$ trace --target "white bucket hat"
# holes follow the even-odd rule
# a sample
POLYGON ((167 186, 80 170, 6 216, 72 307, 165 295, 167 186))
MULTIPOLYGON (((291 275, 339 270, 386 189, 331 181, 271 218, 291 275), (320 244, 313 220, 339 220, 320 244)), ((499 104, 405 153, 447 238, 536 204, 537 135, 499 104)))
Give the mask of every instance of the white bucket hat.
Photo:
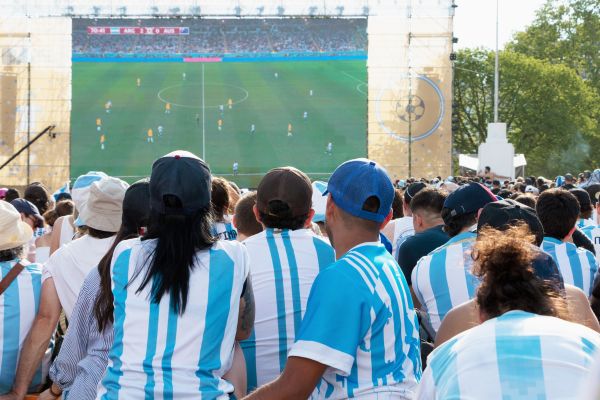
POLYGON ((129 185, 125 182, 117 178, 111 177, 107 177, 91 184, 88 198, 80 213, 81 219, 85 221, 85 225, 91 228, 102 231, 111 232, 117 232, 121 226, 124 195, 129 185))
POLYGON ((6 250, 18 247, 27 243, 33 236, 33 231, 29 225, 21 220, 21 214, 9 203, 4 201, 0 201, 0 250, 6 250))

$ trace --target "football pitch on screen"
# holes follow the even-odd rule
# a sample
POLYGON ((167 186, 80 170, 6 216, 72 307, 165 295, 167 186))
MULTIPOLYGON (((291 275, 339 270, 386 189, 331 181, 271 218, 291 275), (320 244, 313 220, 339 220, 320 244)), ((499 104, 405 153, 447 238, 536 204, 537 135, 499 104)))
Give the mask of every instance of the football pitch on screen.
POLYGON ((71 178, 92 170, 100 170, 131 182, 150 175, 152 161, 173 150, 185 149, 205 158, 215 176, 224 176, 234 181, 241 187, 255 187, 263 174, 271 168, 284 165, 292 165, 308 173, 312 179, 326 179, 336 166, 347 159, 366 156, 367 106, 366 64, 364 60, 329 60, 319 61, 196 63, 146 62, 73 62, 71 135, 71 178))

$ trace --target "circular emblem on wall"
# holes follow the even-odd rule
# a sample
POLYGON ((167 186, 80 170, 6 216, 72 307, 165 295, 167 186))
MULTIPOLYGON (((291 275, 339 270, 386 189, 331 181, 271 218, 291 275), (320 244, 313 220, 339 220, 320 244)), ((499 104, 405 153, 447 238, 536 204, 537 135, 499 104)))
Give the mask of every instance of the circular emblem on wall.
POLYGON ((445 109, 445 100, 442 92, 437 83, 425 75, 416 75, 409 81, 408 75, 403 77, 384 88, 378 93, 375 109, 377 121, 383 131, 400 141, 408 141, 410 137, 413 142, 426 138, 433 134, 440 126, 444 117, 445 109))

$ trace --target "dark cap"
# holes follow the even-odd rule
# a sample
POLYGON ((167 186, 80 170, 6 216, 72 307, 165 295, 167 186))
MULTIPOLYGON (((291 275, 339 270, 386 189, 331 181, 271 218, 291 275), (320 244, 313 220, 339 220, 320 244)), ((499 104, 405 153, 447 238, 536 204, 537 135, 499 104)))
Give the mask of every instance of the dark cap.
POLYGON ((574 178, 572 174, 570 173, 568 173, 564 175, 565 179, 568 180, 573 180, 574 178))
POLYGON ((588 209, 591 207, 592 203, 589 193, 585 190, 584 189, 574 188, 575 189, 570 189, 569 192, 574 195, 577 199, 580 205, 580 208, 584 210, 588 209))
POLYGON ((147 227, 150 213, 150 186, 148 178, 132 184, 125 193, 123 201, 122 226, 129 232, 132 233, 138 232, 140 228, 147 227))
POLYGON ((472 182, 460 187, 449 195, 444 203, 444 207, 449 209, 452 211, 448 214, 448 218, 475 212, 484 207, 488 203, 497 201, 496 196, 486 187, 478 183, 472 182))
POLYGON ((298 169, 291 167, 279 167, 271 170, 263 177, 258 186, 257 191, 257 207, 260 212, 275 216, 280 216, 291 211, 291 216, 299 216, 307 214, 310 210, 312 206, 312 186, 309 177, 298 169), (273 201, 278 201, 287 205, 288 209, 282 209, 280 204, 274 204, 273 201))
POLYGON ((191 215, 202 209, 210 206, 211 194, 211 173, 207 164, 193 153, 181 150, 177 150, 158 159, 153 163, 150 184, 150 206, 152 210, 161 214, 191 215), (165 196, 174 196, 180 201, 180 208, 165 203, 165 196))
POLYGON ((34 204, 27 200, 20 198, 14 200, 10 203, 18 212, 34 218, 36 222, 35 227, 38 228, 42 228, 44 225, 44 219, 40 214, 38 208, 34 204))
POLYGON ((594 184, 587 186, 585 189, 588 193, 593 204, 595 204, 598 200, 598 196, 600 192, 600 184, 594 184))
POLYGON ((486 226, 496 229, 503 230, 520 222, 526 223, 531 231, 536 237, 536 243, 539 247, 543 239, 544 234, 543 227, 534 209, 510 199, 506 199, 498 202, 488 203, 483 209, 479 217, 477 229, 479 231, 486 226))
POLYGON ((404 200, 407 205, 409 205, 411 201, 415 196, 418 192, 427 187, 426 183, 420 182, 417 182, 410 184, 404 192, 404 200))

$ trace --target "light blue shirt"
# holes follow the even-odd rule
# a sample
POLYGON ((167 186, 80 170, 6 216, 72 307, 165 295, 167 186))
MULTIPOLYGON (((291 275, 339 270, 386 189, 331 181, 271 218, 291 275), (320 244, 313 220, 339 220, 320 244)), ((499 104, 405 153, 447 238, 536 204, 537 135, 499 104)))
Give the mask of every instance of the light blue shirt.
POLYGON ((570 284, 576 286, 584 291, 587 296, 591 295, 595 275, 598 269, 598 265, 593 253, 585 249, 576 247, 574 243, 564 242, 551 237, 545 237, 542 244, 542 250, 551 255, 558 266, 565 284, 570 284))
POLYGON ((452 308, 473 298, 480 281, 472 273, 473 258, 471 254, 477 235, 473 232, 464 232, 452 238, 445 244, 419 260, 412 273, 412 287, 414 293, 429 317, 431 325, 437 333, 443 319, 452 308))
POLYGON ((314 360, 328 366, 326 371, 311 398, 316 399, 341 399, 359 397, 370 398, 411 398, 421 375, 420 346, 417 318, 405 279, 398 264, 380 243, 364 243, 352 249, 331 266, 320 272, 312 287, 305 316, 290 355, 314 360))
POLYGON ((600 346, 600 335, 589 328, 554 317, 542 316, 518 310, 508 312, 462 333, 441 345, 429 355, 427 368, 424 373, 416 399, 488 400, 574 399, 578 390, 589 377, 594 354, 600 346))
MULTIPOLYGON (((0 394, 4 394, 10 391, 13 385, 19 356, 23 342, 28 334, 39 309, 42 283, 42 267, 38 264, 27 264, 23 262, 24 268, 0 297, 0 394)), ((49 365, 49 357, 54 343, 51 343, 42 364, 38 369, 30 386, 30 391, 34 391, 44 384, 49 365)), ((0 262, 1 279, 6 276, 18 260, 0 262)))

